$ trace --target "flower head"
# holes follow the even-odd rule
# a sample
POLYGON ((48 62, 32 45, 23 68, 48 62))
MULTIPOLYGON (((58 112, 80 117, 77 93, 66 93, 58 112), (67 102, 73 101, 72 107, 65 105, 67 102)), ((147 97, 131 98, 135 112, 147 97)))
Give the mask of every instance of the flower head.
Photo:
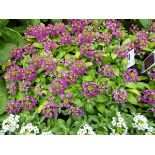
POLYGON ((62 94, 67 87, 68 86, 66 80, 64 79, 58 78, 54 80, 53 79, 51 86, 51 91, 57 93, 58 94, 62 94))
POLYGON ((82 93, 87 96, 90 97, 92 97, 98 95, 99 92, 98 91, 97 85, 93 82, 86 82, 82 84, 82 89, 83 89, 82 93))
POLYGON ((155 90, 146 90, 142 92, 142 101, 145 103, 151 104, 155 104, 155 90))
POLYGON ((128 69, 125 73, 124 75, 126 83, 127 82, 136 82, 138 79, 138 73, 136 69, 128 69))
POLYGON ((46 117, 50 119, 51 118, 58 116, 58 111, 55 103, 49 103, 45 105, 42 112, 46 117))
POLYGON ((118 103, 122 104, 126 101, 127 97, 127 93, 125 89, 121 89, 119 90, 115 90, 114 93, 114 99, 116 103, 118 103))
POLYGON ((18 101, 10 100, 6 105, 6 112, 9 114, 15 114, 19 112, 20 110, 20 102, 18 101))
POLYGON ((100 75, 103 76, 110 77, 111 79, 114 75, 114 69, 112 65, 104 65, 106 66, 102 66, 99 70, 100 75))
POLYGON ((82 60, 77 60, 76 63, 75 61, 71 67, 71 69, 75 74, 79 75, 80 74, 84 74, 86 72, 87 68, 85 64, 82 60))
POLYGON ((37 102, 37 100, 35 98, 28 96, 23 99, 22 100, 22 108, 26 110, 31 110, 36 106, 37 102))

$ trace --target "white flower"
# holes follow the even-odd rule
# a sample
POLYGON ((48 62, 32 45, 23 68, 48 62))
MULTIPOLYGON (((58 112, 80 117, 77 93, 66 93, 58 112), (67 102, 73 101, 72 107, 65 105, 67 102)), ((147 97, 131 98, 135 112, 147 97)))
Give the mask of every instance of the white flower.
POLYGON ((5 133, 2 129, 0 132, 0 135, 5 135, 5 133))
POLYGON ((148 129, 148 122, 146 117, 140 114, 137 114, 133 119, 133 124, 132 122, 133 128, 137 128, 136 129, 144 131, 144 130, 148 129))
POLYGON ((116 115, 116 117, 113 117, 111 122, 113 127, 114 128, 110 128, 112 132, 112 133, 109 134, 112 135, 126 135, 128 130, 128 128, 126 124, 124 119, 122 118, 120 112, 117 112, 116 115))
POLYGON ((96 134, 90 126, 86 123, 78 130, 77 135, 96 135, 96 134))
POLYGON ((41 136, 42 135, 55 135, 50 131, 46 131, 48 132, 42 132, 41 136))
POLYGON ((33 126, 32 123, 31 123, 27 124, 27 125, 22 127, 20 130, 20 134, 23 135, 35 135, 39 133, 39 128, 38 130, 37 126, 33 126))
POLYGON ((14 115, 10 114, 8 118, 3 121, 2 126, 2 130, 4 133, 9 132, 15 132, 15 130, 19 128, 19 123, 18 125, 20 116, 16 115, 14 115))

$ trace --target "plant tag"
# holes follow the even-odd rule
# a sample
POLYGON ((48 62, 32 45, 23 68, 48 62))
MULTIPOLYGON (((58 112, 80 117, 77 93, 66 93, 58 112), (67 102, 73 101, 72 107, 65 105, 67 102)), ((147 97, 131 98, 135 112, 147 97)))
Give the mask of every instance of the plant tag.
POLYGON ((142 70, 141 73, 144 73, 149 69, 155 65, 155 51, 153 51, 143 62, 142 66, 142 70))
POLYGON ((135 56, 134 49, 132 49, 128 54, 128 61, 127 68, 129 68, 133 66, 134 64, 135 66, 135 56))

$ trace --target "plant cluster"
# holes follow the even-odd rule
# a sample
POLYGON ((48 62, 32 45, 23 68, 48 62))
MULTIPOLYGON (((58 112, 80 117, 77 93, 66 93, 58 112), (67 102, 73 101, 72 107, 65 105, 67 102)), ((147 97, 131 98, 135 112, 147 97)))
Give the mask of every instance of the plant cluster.
MULTIPOLYGON (((6 62, 2 67, 4 73, 3 77, 6 81, 6 85, 9 95, 9 99, 5 106, 5 112, 0 120, 1 123, 7 122, 7 117, 12 119, 14 115, 19 115, 20 119, 19 124, 16 128, 20 128, 15 132, 13 123, 13 133, 18 134, 48 134, 79 134, 77 135, 92 134, 154 134, 155 120, 154 122, 155 110, 155 70, 152 68, 145 73, 141 74, 142 62, 155 48, 155 25, 153 20, 150 24, 148 28, 143 28, 139 25, 135 24, 131 24, 129 29, 126 28, 121 20, 113 19, 100 20, 70 19, 67 23, 61 22, 57 22, 53 24, 47 24, 41 23, 37 25, 33 25, 28 26, 24 34, 25 44, 23 47, 14 47, 11 51, 11 59, 6 62), (127 68, 128 60, 128 53, 134 48, 136 63, 132 68, 127 68)), ((11 134, 12 130, 4 129, 3 123, 1 133, 11 134)))

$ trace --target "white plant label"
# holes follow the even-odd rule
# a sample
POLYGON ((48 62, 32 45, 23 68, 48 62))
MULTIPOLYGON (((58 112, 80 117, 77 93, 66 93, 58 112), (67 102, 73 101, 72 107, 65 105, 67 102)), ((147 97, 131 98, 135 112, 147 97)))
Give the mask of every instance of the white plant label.
POLYGON ((128 61, 127 68, 129 68, 133 66, 134 64, 135 66, 135 56, 134 49, 132 49, 128 54, 128 61))

